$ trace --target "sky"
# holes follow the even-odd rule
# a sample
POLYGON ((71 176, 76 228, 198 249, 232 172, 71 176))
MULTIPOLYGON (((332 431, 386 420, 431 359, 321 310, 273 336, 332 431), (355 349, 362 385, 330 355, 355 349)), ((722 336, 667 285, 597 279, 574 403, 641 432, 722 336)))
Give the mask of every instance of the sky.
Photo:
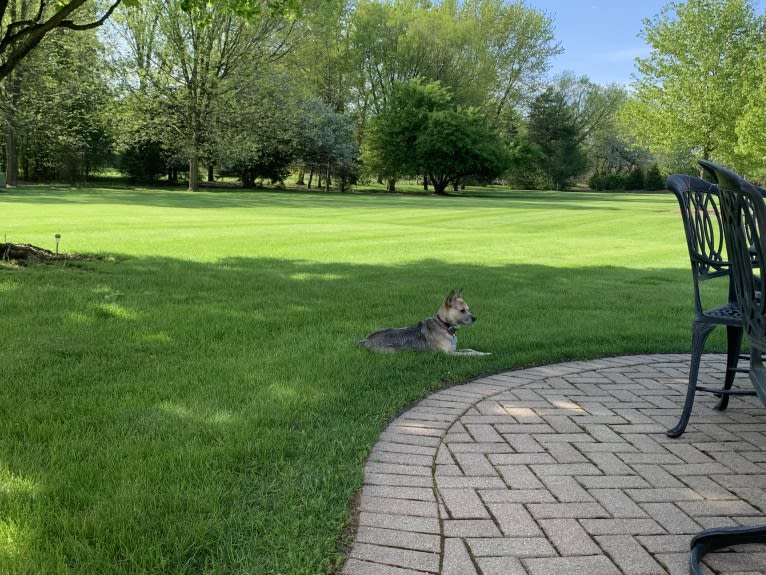
MULTIPOLYGON (((643 20, 658 15, 669 0, 526 0, 526 6, 542 11, 552 19, 555 38, 563 47, 564 53, 553 59, 551 72, 554 76, 566 71, 574 72, 578 76, 587 76, 592 82, 604 85, 616 83, 628 86, 632 80, 632 74, 636 73, 635 58, 649 56, 649 48, 639 36, 644 27, 643 20)), ((758 13, 763 11, 766 0, 754 1, 758 13)))

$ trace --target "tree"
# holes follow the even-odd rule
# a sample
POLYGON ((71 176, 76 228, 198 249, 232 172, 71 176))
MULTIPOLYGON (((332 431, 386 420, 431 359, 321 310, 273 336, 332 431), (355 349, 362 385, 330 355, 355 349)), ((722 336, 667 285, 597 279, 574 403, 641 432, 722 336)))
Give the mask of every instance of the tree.
MULTIPOLYGON (((0 112, 4 115, 5 125, 6 168, 9 173, 9 183, 15 180, 17 168, 15 153, 17 145, 16 127, 18 120, 15 115, 18 108, 22 78, 22 73, 14 75, 23 61, 55 31, 83 31, 97 28, 106 22, 120 4, 136 9, 145 4, 150 4, 153 0, 109 0, 105 3, 100 0, 62 0, 55 2, 47 0, 0 0, 0 105, 0 112)), ((248 22, 258 29, 257 23, 274 19, 283 14, 296 15, 302 8, 302 0, 260 0, 256 2, 249 0, 182 0, 178 5, 201 28, 212 19, 213 12, 224 13, 248 22)), ((157 55, 153 52, 142 54, 146 66, 157 55)), ((143 77, 138 84, 145 86, 143 77)))
MULTIPOLYGON (((611 175, 628 176, 637 172, 642 172, 649 165, 651 158, 649 152, 633 144, 630 139, 626 139, 618 130, 610 130, 596 133, 587 148, 587 153, 591 167, 594 173, 604 177, 611 175)), ((638 182, 637 177, 626 183, 626 187, 638 182)), ((636 187, 628 189, 640 189, 643 185, 636 187)), ((643 174, 640 179, 643 181, 643 174)))
POLYGON ((457 185, 461 179, 472 175, 491 178, 500 174, 507 167, 508 159, 504 144, 496 133, 490 128, 484 115, 474 108, 463 108, 453 104, 451 94, 437 83, 425 84, 417 80, 395 84, 387 107, 371 120, 366 140, 366 159, 368 167, 391 179, 404 175, 425 175, 433 185, 435 193, 444 194, 449 184, 457 185))
MULTIPOLYGON (((5 160, 8 184, 15 185, 18 172, 18 159, 16 155, 19 144, 19 130, 22 119, 17 115, 23 90, 32 83, 39 82, 39 78, 30 77, 29 66, 26 73, 20 68, 24 61, 45 38, 55 36, 59 31, 90 30, 99 26, 113 11, 119 0, 113 4, 98 18, 92 15, 97 11, 95 1, 76 0, 53 3, 42 0, 0 0, 0 113, 3 117, 5 128, 5 160)), ((77 62, 62 62, 64 69, 70 69, 70 65, 77 66, 77 62)), ((33 66, 39 66, 39 61, 33 66)))
POLYGON ((401 176, 422 174, 420 164, 414 153, 418 135, 425 131, 429 113, 438 109, 443 110, 449 108, 451 101, 450 94, 437 83, 424 84, 419 81, 396 83, 386 106, 380 113, 373 117, 366 133, 364 161, 367 169, 391 181, 401 176))
POLYGON ((749 0, 689 0, 685 3, 670 3, 655 18, 645 20, 642 35, 651 49, 649 57, 637 59, 639 78, 633 82, 634 95, 625 106, 627 121, 639 143, 654 152, 693 152, 708 159, 713 153, 720 162, 737 163, 736 125, 745 108, 747 95, 750 55, 754 48, 764 43, 763 22, 755 16, 753 5, 749 0))
MULTIPOLYGON (((754 176, 759 177, 762 181, 766 176, 766 140, 763 135, 766 131, 766 42, 753 47, 747 63, 749 71, 746 78, 746 101, 744 109, 736 123, 737 145, 736 151, 742 158, 741 170, 747 170, 754 176)), ((766 15, 762 15, 761 24, 766 19, 766 15)))
POLYGON ((149 112, 135 128, 143 129, 142 123, 161 140, 167 149, 188 160, 189 172, 189 190, 196 191, 199 186, 199 168, 211 146, 209 137, 215 102, 237 87, 231 80, 236 74, 245 71, 252 77, 257 77, 258 65, 283 55, 290 48, 289 37, 295 23, 266 12, 259 19, 251 14, 248 22, 229 10, 210 5, 186 7, 185 11, 173 0, 146 0, 142 5, 120 21, 118 30, 128 41, 133 69, 127 68, 128 75, 124 83, 132 97, 141 104, 132 111, 142 108, 149 112))
POLYGON ((63 29, 78 31, 93 29, 102 25, 122 1, 128 4, 133 4, 138 0, 117 0, 108 5, 106 9, 99 11, 100 3, 92 0, 71 0, 52 3, 45 0, 0 0, 0 81, 7 77, 32 50, 39 45, 44 38, 53 31, 63 29), (94 12, 100 12, 99 16, 93 17, 94 12))
POLYGON ((582 137, 577 123, 573 107, 567 103, 564 93, 549 87, 533 101, 530 111, 528 130, 529 142, 539 150, 538 171, 547 178, 547 184, 560 189, 566 186, 571 178, 583 173, 587 165, 587 159, 581 148, 582 137))
POLYGON ((101 46, 94 32, 76 34, 68 30, 61 30, 45 39, 45 49, 34 50, 4 81, 5 89, 12 88, 12 96, 3 103, 9 136, 6 148, 9 183, 15 183, 17 163, 26 179, 63 179, 69 181, 78 181, 88 176, 90 171, 110 158, 111 140, 106 119, 106 110, 112 95, 99 68, 101 46))
POLYGON ((465 177, 474 177, 487 181, 501 175, 509 166, 509 158, 504 144, 496 133, 489 126, 485 115, 475 108, 454 108, 445 110, 436 110, 429 115, 426 130, 417 138, 416 155, 422 165, 422 171, 433 186, 435 194, 444 194, 448 185, 458 186, 465 177))
POLYGON ((297 95, 299 80, 271 67, 256 83, 247 75, 239 75, 235 80, 238 85, 215 103, 210 136, 210 154, 222 171, 238 173, 246 187, 252 185, 256 178, 267 178, 273 181, 282 181, 288 176, 291 165, 297 162, 307 165, 312 172, 325 175, 325 186, 329 186, 331 176, 338 175, 341 189, 346 183, 344 177, 350 170, 357 155, 356 141, 352 121, 348 116, 338 113, 320 99, 297 95))
POLYGON ((357 74, 350 79, 358 99, 355 107, 362 113, 361 124, 362 129, 367 116, 378 112, 387 105, 394 84, 420 78, 428 82, 439 81, 462 104, 477 104, 486 97, 490 84, 486 76, 483 80, 479 71, 486 59, 477 53, 476 39, 481 37, 473 19, 462 19, 458 17, 456 5, 445 2, 436 6, 416 0, 398 0, 391 2, 376 0, 361 0, 351 16, 349 26, 349 58, 357 74))
MULTIPOLYGON (((358 156, 358 147, 352 119, 347 115, 339 113, 320 100, 313 100, 303 104, 298 120, 304 128, 298 135, 299 158, 311 170, 311 174, 325 172, 325 186, 328 190, 334 173, 337 177, 340 191, 346 191, 355 170, 355 162, 358 156)), ((309 188, 311 185, 311 176, 309 176, 309 188)))
MULTIPOLYGON (((0 82, 9 75, 17 65, 53 31, 63 29, 76 31, 91 30, 104 24, 120 4, 128 6, 138 6, 142 0, 114 0, 103 7, 102 2, 95 0, 62 0, 56 3, 45 0, 0 0, 0 82)), ((178 4, 185 12, 206 17, 210 8, 214 6, 218 11, 225 11, 247 20, 256 20, 266 15, 271 16, 299 13, 302 6, 301 0, 262 0, 254 2, 249 0, 183 0, 178 4)))
POLYGON ((619 111, 627 98, 627 92, 623 87, 616 85, 603 86, 593 83, 585 76, 577 77, 570 73, 563 73, 557 80, 555 85, 557 90, 561 92, 572 112, 572 118, 578 133, 579 143, 586 144, 600 131, 606 129, 613 125, 619 111))
POLYGON ((526 6, 524 2, 508 2, 504 0, 468 0, 465 4, 463 16, 470 15, 476 20, 476 35, 482 39, 493 75, 490 97, 492 101, 495 121, 508 117, 508 112, 528 103, 546 83, 551 58, 563 52, 560 43, 556 42, 551 18, 544 13, 526 6))
POLYGON ((604 86, 593 83, 585 76, 577 77, 570 73, 564 73, 556 81, 556 88, 561 91, 572 111, 574 124, 577 128, 579 142, 589 161, 589 168, 594 174, 593 183, 602 189, 612 189, 626 176, 625 185, 628 189, 639 189, 643 187, 643 176, 629 179, 630 174, 642 172, 649 162, 649 153, 638 145, 621 123, 621 111, 629 97, 625 88, 615 84, 604 86))
POLYGON ((284 69, 290 73, 293 88, 303 85, 304 91, 309 91, 337 112, 342 112, 351 100, 349 78, 354 72, 348 48, 348 40, 345 24, 351 10, 350 0, 316 0, 308 4, 297 24, 299 30, 300 40, 292 51, 282 60, 286 62, 284 69))
POLYGON ((657 164, 652 164, 647 170, 644 181, 644 188, 647 190, 660 190, 665 188, 666 177, 663 177, 657 164))
POLYGON ((349 76, 357 99, 353 107, 361 113, 360 128, 364 132, 366 118, 386 105, 394 83, 420 78, 427 82, 437 81, 451 93, 455 103, 464 106, 486 107, 493 123, 512 117, 515 109, 528 102, 539 89, 549 68, 549 58, 561 52, 561 46, 554 42, 551 19, 540 12, 525 6, 523 2, 509 2, 505 0, 472 0, 465 2, 446 0, 434 3, 417 0, 360 0, 349 20, 348 32, 351 69, 359 70, 356 76, 349 76))
POLYGON ((283 180, 289 174, 289 165, 295 158, 297 146, 298 118, 298 109, 290 94, 291 83, 280 75, 269 73, 260 82, 252 82, 247 74, 238 74, 231 80, 235 85, 213 103, 213 108, 207 153, 223 173, 234 173, 239 176, 244 187, 252 187, 257 178, 266 178, 275 182, 283 180))

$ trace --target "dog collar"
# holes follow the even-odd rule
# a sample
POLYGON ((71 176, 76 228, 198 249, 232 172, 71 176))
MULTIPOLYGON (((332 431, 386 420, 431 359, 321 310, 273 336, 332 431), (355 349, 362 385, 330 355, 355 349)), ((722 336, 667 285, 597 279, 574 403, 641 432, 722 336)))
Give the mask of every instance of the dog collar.
POLYGON ((440 318, 437 313, 435 318, 438 325, 448 332, 451 335, 455 335, 457 327, 449 324, 440 318))

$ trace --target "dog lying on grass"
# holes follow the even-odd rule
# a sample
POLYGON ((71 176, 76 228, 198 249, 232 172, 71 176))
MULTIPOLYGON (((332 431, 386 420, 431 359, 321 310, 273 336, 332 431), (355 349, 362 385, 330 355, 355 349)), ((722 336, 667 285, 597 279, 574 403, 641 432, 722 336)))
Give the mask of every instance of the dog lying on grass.
POLYGON ((449 294, 435 315, 410 326, 399 328, 386 328, 373 332, 360 342, 360 345, 377 352, 388 353, 404 350, 423 351, 439 351, 453 355, 463 355, 479 356, 491 354, 470 349, 457 350, 457 341, 456 330, 462 325, 472 324, 476 321, 476 317, 470 313, 469 308, 462 296, 462 290, 454 291, 449 294))

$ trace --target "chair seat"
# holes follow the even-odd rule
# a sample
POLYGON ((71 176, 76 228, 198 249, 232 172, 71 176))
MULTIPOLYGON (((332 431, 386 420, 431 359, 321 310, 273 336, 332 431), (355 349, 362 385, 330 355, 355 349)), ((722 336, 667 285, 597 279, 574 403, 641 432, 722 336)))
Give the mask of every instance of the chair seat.
POLYGON ((697 319, 708 320, 718 324, 722 324, 738 326, 742 324, 742 315, 740 307, 735 303, 731 303, 731 302, 714 308, 703 310, 701 313, 702 318, 697 319))

